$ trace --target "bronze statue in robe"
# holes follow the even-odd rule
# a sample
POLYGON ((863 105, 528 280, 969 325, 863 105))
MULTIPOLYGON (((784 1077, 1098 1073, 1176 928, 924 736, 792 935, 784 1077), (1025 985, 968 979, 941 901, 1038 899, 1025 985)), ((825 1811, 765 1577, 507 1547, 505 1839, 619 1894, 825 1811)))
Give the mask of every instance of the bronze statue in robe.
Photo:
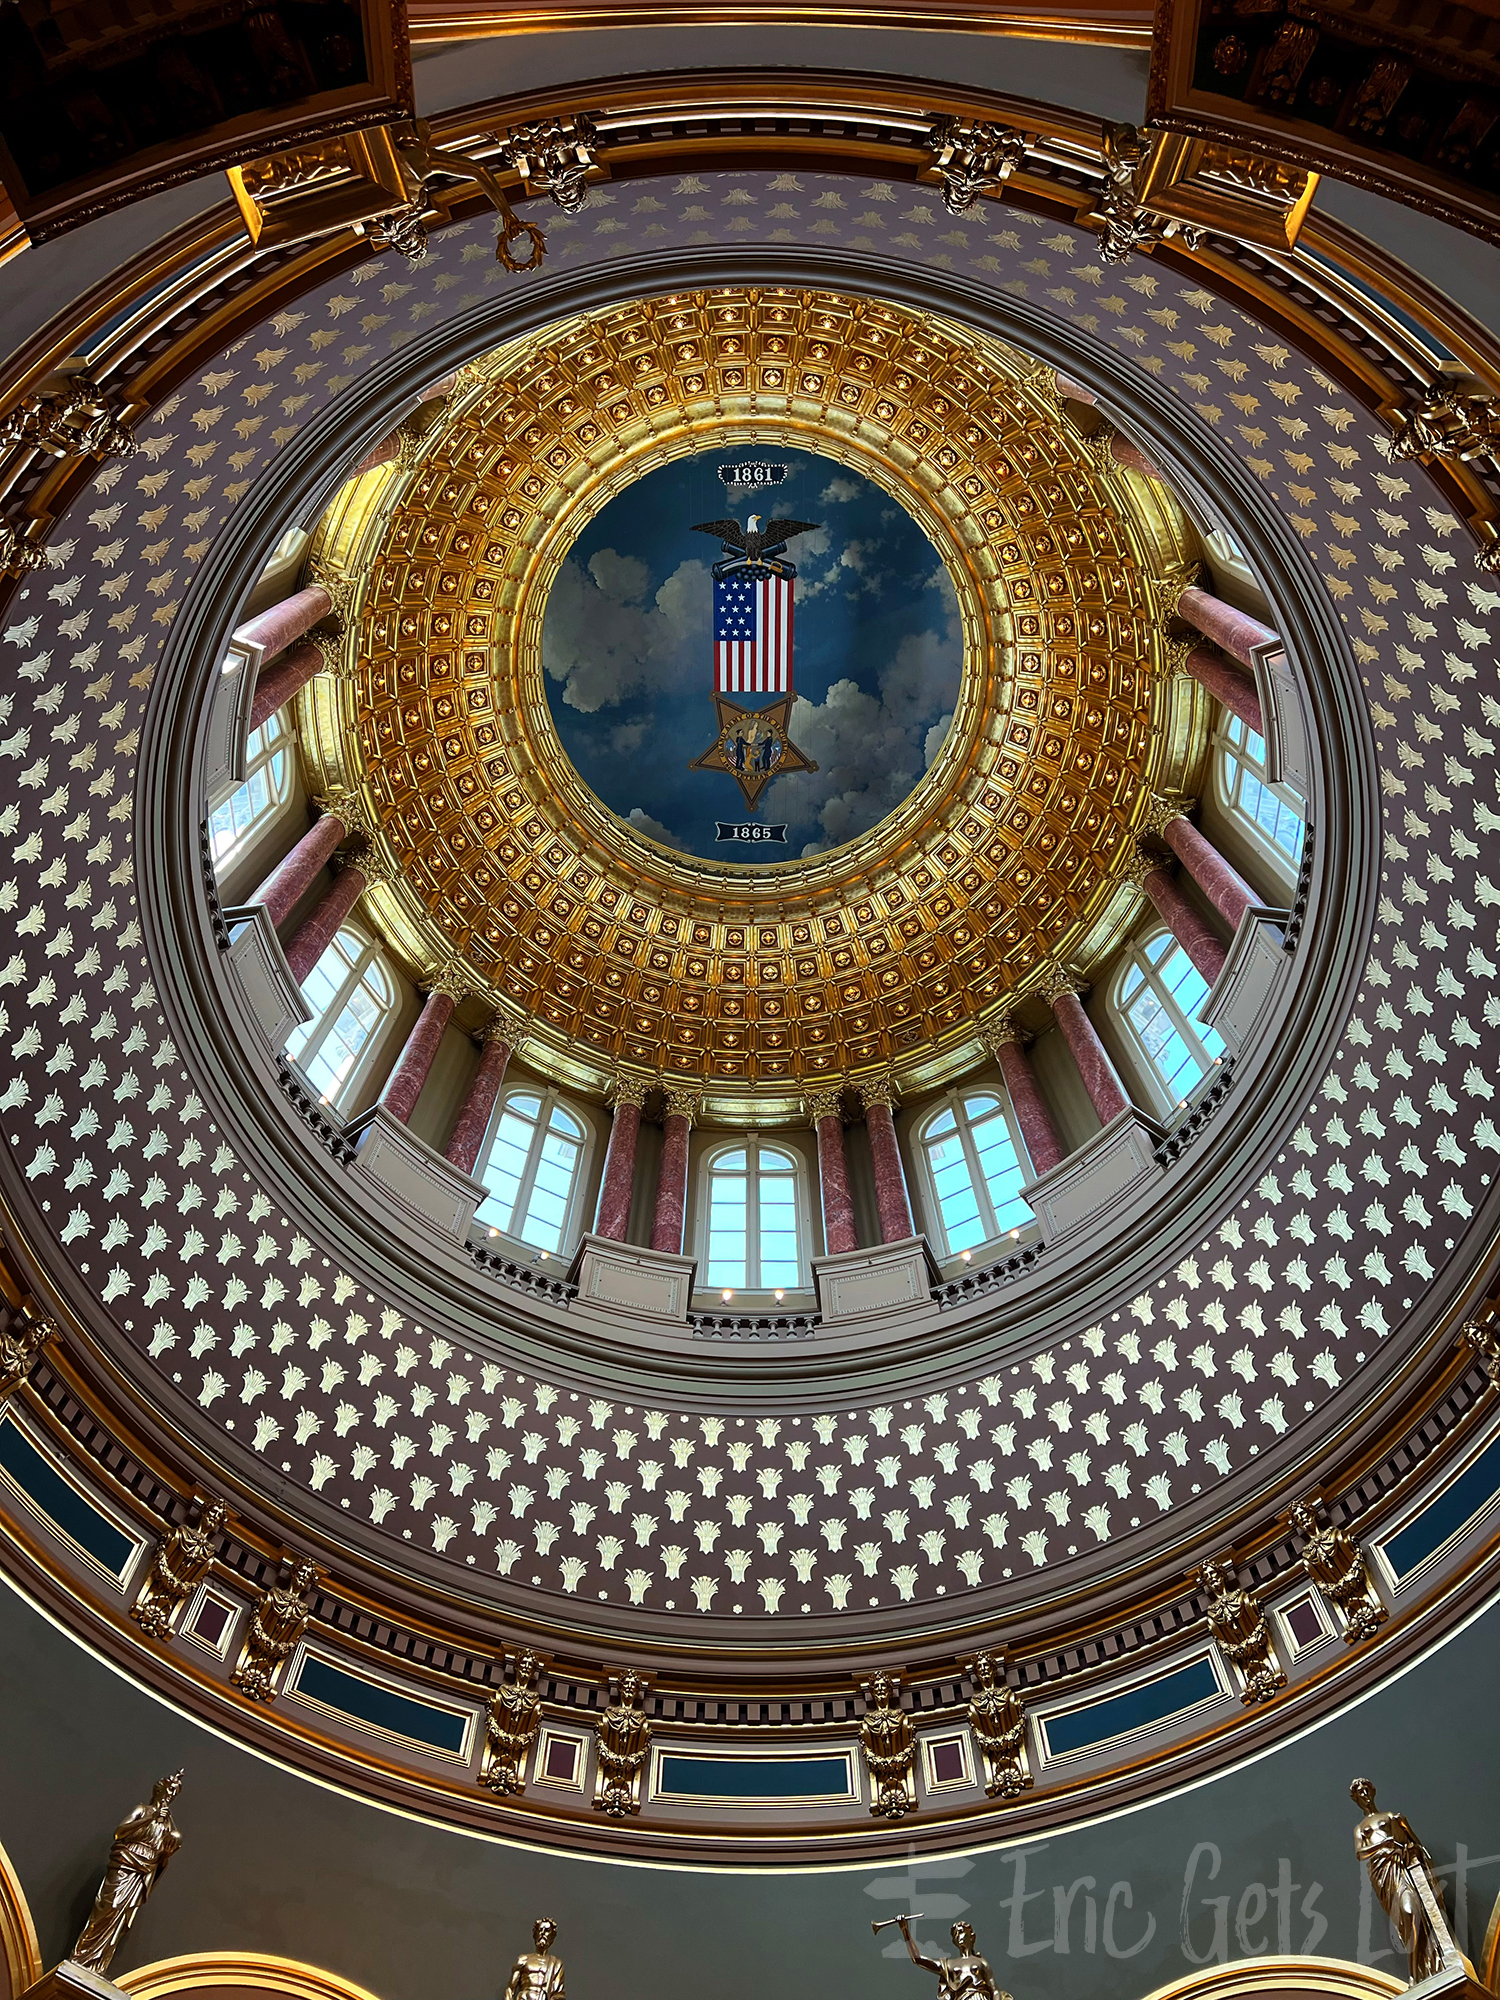
POLYGON ((1013 2000, 1009 1993, 997 1988, 992 1970, 986 1959, 975 1951, 976 1935, 973 1926, 961 1919, 952 1925, 950 1932, 957 1954, 933 1959, 923 1955, 912 1938, 910 1928, 912 1917, 904 1916, 895 1919, 906 1943, 909 1956, 915 1964, 934 1973, 938 1980, 938 2000, 1013 2000))
POLYGON ((149 1803, 137 1806, 115 1830, 109 1857, 92 1912, 70 1955, 71 1961, 103 1976, 164 1869, 181 1842, 169 1809, 181 1786, 181 1770, 156 1782, 149 1803))
POLYGON ((276 1696, 276 1676, 284 1661, 290 1656, 311 1618, 311 1607, 302 1601, 319 1577, 316 1565, 305 1559, 299 1562, 288 1585, 266 1589, 255 1605, 231 1682, 249 1699, 272 1703, 276 1696))
POLYGON ((1265 1614, 1253 1596, 1239 1586, 1229 1565, 1216 1559, 1203 1563, 1198 1577, 1209 1597, 1208 1616, 1210 1628, 1224 1656, 1243 1676, 1242 1704, 1249 1706, 1268 1699, 1286 1685, 1286 1677, 1277 1659, 1265 1614))
POLYGON ((130 1614, 146 1635, 167 1640, 175 1614, 209 1570, 226 1514, 225 1502, 215 1499, 206 1506, 196 1527, 178 1526, 159 1545, 148 1576, 130 1614))
POLYGON ((644 1691, 644 1684, 635 1670, 627 1670, 620 1679, 618 1702, 608 1705, 597 1726, 597 1775, 594 1808, 617 1818, 638 1813, 640 1776, 650 1748, 651 1725, 637 1699, 644 1691))
POLYGON ((533 1928, 535 1950, 518 1955, 511 1972, 505 1994, 505 2000, 565 2000, 565 1979, 563 1962, 549 1949, 557 1936, 557 1927, 552 1920, 544 1918, 536 1921, 533 1928))
POLYGON ((541 1701, 533 1686, 540 1663, 530 1651, 523 1651, 517 1662, 514 1686, 502 1684, 490 1697, 479 1782, 500 1796, 519 1794, 525 1791, 524 1763, 537 1737, 541 1718, 541 1701))
POLYGON ((1320 1524, 1309 1503, 1300 1502, 1291 1510, 1290 1525, 1304 1540, 1302 1558, 1308 1574, 1321 1593, 1344 1614, 1344 1642, 1351 1645, 1374 1634, 1389 1615, 1386 1608, 1373 1593, 1364 1556, 1345 1529, 1320 1524))
POLYGON ((1019 1700, 1004 1678, 1004 1656, 998 1661, 986 1651, 975 1656, 972 1671, 976 1690, 968 1706, 968 1720, 987 1767, 987 1796, 1013 1798, 1032 1786, 1033 1779, 1025 1764, 1025 1717, 1019 1700))
POLYGON ((891 1677, 879 1671, 870 1683, 870 1703, 859 1723, 860 1740, 871 1779, 871 1815, 898 1819, 913 1809, 912 1772, 915 1745, 911 1722, 897 1702, 892 1706, 893 1685, 891 1677))
POLYGON ((1353 1830, 1356 1853, 1367 1869, 1375 1895, 1386 1912, 1402 1948, 1408 1953, 1410 1984, 1423 1980, 1463 1958, 1448 1926, 1441 1890, 1428 1853, 1403 1814, 1376 1811, 1376 1788, 1369 1779, 1355 1779, 1349 1793, 1364 1815, 1353 1830))

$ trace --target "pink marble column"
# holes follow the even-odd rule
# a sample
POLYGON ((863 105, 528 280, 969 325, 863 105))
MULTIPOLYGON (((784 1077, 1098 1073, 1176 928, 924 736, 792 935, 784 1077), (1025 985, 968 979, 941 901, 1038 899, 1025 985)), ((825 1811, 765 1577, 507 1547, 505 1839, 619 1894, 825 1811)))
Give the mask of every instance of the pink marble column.
POLYGON ((1130 1101, 1106 1049, 1087 1015, 1075 990, 1068 986, 1056 986, 1046 995, 1101 1124, 1106 1124, 1130 1106, 1130 1101))
POLYGON ((1110 452, 1116 463, 1141 475, 1159 480, 1163 477, 1155 463, 1142 449, 1118 431, 1113 431, 1110 438, 1110 452))
POLYGON ((341 869, 316 907, 299 928, 286 948, 287 961, 293 977, 299 985, 307 978, 368 885, 368 878, 361 863, 349 862, 341 869))
POLYGON ((513 1031, 496 1020, 486 1032, 484 1051, 460 1110, 446 1147, 445 1158, 466 1173, 473 1174, 503 1082, 511 1052, 510 1036, 513 1031))
POLYGON ((817 1141, 821 1200, 826 1254, 832 1255, 852 1251, 859 1247, 848 1175, 840 1094, 832 1090, 816 1094, 809 1102, 817 1141))
POLYGON ((1162 829, 1162 837, 1232 930, 1236 928, 1246 910, 1260 901, 1251 888, 1232 866, 1189 820, 1180 815, 1168 819, 1162 829))
POLYGON ((1252 677, 1220 655, 1203 646, 1195 646, 1184 656, 1183 667, 1210 695, 1240 719, 1257 735, 1264 736, 1264 722, 1258 691, 1252 677))
POLYGON ((866 1110, 867 1135, 873 1170, 882 1243, 905 1241, 917 1234, 894 1125, 892 1088, 888 1081, 862 1086, 861 1094, 866 1110))
POLYGON ((1035 1176, 1040 1178, 1066 1156, 1030 1063, 1021 1044, 1020 1031, 1007 1021, 991 1032, 986 1041, 1000 1068, 1035 1176))
POLYGON ((683 1246, 690 1133, 696 1100, 686 1093, 668 1090, 653 1226, 650 1248, 680 1256, 683 1246))
POLYGON ((1257 620, 1195 585, 1183 591, 1177 607, 1178 615, 1246 666, 1252 666, 1252 647, 1275 639, 1277 635, 1257 620))
POLYGON ((618 1079, 614 1091, 615 1107, 605 1159, 593 1234, 622 1243, 626 1238, 633 1200, 638 1143, 646 1086, 642 1080, 618 1079))
POLYGON ((399 429, 393 431, 370 450, 351 468, 347 476, 351 480, 391 462, 398 457, 401 445, 401 433, 399 429))
POLYGON ((348 832, 346 822, 336 813, 329 812, 322 815, 294 846, 274 871, 252 894, 249 901, 266 905, 272 927, 279 930, 328 863, 348 832))
POLYGON ((249 722, 252 731, 262 726, 272 714, 276 713, 323 668, 323 656, 315 641, 304 640, 259 674, 256 682, 249 722))
POLYGON ((1093 406, 1098 402, 1094 392, 1076 383, 1060 373, 1055 373, 1057 392, 1064 398, 1076 401, 1088 406, 1093 406))
POLYGON ((332 611, 332 599, 328 591, 316 584, 299 590, 251 619, 235 630, 234 638, 246 645, 258 645, 261 649, 263 658, 269 660, 303 637, 332 611))
POLYGON ((1208 920, 1186 897, 1166 867, 1157 864, 1142 874, 1141 885, 1168 929, 1207 983, 1212 986, 1222 970, 1226 956, 1226 948, 1208 920))
POLYGON ((410 1120, 434 1062, 445 1031, 455 1009, 455 998, 449 992, 434 990, 428 995, 421 1012, 381 1093, 380 1104, 395 1118, 404 1124, 410 1120))

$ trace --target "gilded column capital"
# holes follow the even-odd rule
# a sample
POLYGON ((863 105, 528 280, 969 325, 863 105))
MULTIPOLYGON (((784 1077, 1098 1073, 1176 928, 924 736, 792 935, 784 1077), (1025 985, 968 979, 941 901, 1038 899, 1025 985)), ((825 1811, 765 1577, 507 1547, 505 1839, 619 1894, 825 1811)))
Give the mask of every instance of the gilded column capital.
POLYGON ((831 1087, 811 1092, 803 1099, 810 1123, 815 1129, 822 1118, 832 1115, 842 1118, 842 1090, 831 1087))
POLYGON ((1166 865, 1163 857, 1137 840, 1118 871, 1121 878, 1139 888, 1143 888, 1147 878, 1166 865))
POLYGON ((867 1112, 872 1105, 883 1104, 893 1111, 900 1100, 900 1092, 895 1080, 890 1074, 862 1081, 858 1086, 858 1092, 863 1106, 867 1112))
POLYGON ((378 829, 378 823, 374 811, 360 792, 345 787, 333 786, 326 793, 315 796, 313 802, 321 812, 339 817, 348 833, 361 835, 367 840, 373 839, 378 829))
POLYGON ((395 859, 368 845, 346 859, 346 865, 357 867, 365 878, 366 887, 397 886, 403 879, 403 870, 395 859))
POLYGON ((1200 580, 1201 569, 1198 563, 1174 565, 1160 577, 1148 577, 1146 582, 1156 620, 1163 623, 1177 616, 1180 600, 1186 590, 1197 586, 1200 580))
POLYGON ((518 1053, 528 1039, 528 1022, 521 1010, 502 998, 493 1002, 492 1017, 481 1032, 481 1038, 486 1044, 504 1043, 512 1053, 518 1053))
POLYGON ((997 1056, 1000 1049, 1007 1046, 1022 1046, 1027 1038, 1010 1011, 1003 1011, 988 1022, 981 1025, 979 1036, 982 1047, 992 1056, 997 1056))
POLYGON ((696 1120, 702 1107, 699 1093, 683 1085, 673 1083, 665 1086, 665 1116, 684 1116, 691 1126, 696 1120))
POLYGON ((1187 673, 1188 661, 1194 652, 1205 646, 1207 642, 1200 637, 1173 637, 1162 627, 1159 631, 1159 669, 1164 676, 1173 677, 1187 673))
POLYGON ((649 1078, 621 1073, 613 1078, 606 1093, 607 1099, 617 1107, 628 1105, 641 1109, 653 1086, 649 1078))
POLYGON ((1187 818, 1196 805, 1196 801, 1184 798, 1175 799, 1162 794, 1151 794, 1147 803, 1147 809, 1137 830, 1139 834, 1163 838, 1168 827, 1174 820, 1187 818))
POLYGON ((347 625, 356 605, 358 594, 358 582, 326 567, 315 566, 309 579, 312 583, 326 592, 331 600, 332 611, 339 619, 341 626, 347 625))
POLYGON ((455 1006, 462 1002, 474 989, 472 977, 458 959, 448 959, 425 982, 425 989, 429 995, 441 995, 451 1000, 455 1006))
POLYGON ((1076 972, 1061 966, 1055 966, 1048 969, 1040 983, 1040 991, 1049 1004, 1053 1004, 1059 998, 1069 994, 1077 996, 1086 990, 1086 984, 1076 972))

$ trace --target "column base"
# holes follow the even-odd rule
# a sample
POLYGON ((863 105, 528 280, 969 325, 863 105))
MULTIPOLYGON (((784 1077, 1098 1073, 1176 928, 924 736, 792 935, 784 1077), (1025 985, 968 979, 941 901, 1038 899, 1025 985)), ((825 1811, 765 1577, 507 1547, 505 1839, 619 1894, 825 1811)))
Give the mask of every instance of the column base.
POLYGON ((812 1259, 812 1265, 821 1314, 825 1324, 908 1312, 914 1304, 930 1304, 931 1289, 943 1276, 923 1235, 919 1235, 901 1241, 812 1259))
POLYGON ((1231 1050, 1238 1052, 1250 1038, 1265 1017, 1287 973, 1288 959, 1284 929, 1291 913, 1263 906, 1251 906, 1241 917, 1221 971, 1198 1011, 1198 1019, 1215 1030, 1231 1050))
POLYGON ((64 1960, 23 1991, 17 2000, 128 2000, 123 1991, 105 1976, 70 1960, 64 1960))
POLYGON ((379 1103, 351 1123, 347 1132, 358 1148, 352 1171, 376 1184, 388 1196, 423 1223, 462 1240, 488 1191, 482 1182, 473 1179, 414 1134, 379 1103))
POLYGON ((1154 1154, 1165 1133, 1159 1122, 1131 1106, 1112 1118, 1088 1143, 1020 1191, 1037 1218, 1049 1246, 1067 1234, 1100 1218, 1162 1173, 1154 1154))
POLYGON ((650 1320, 686 1323, 697 1266, 696 1258, 625 1243, 592 1234, 583 1235, 568 1272, 569 1282, 578 1285, 577 1305, 650 1320))
POLYGON ((235 973, 256 1024, 265 1037, 273 1055, 282 1051, 293 1029, 313 1018, 291 969, 264 904, 253 904, 224 910, 223 915, 232 939, 226 958, 235 973))

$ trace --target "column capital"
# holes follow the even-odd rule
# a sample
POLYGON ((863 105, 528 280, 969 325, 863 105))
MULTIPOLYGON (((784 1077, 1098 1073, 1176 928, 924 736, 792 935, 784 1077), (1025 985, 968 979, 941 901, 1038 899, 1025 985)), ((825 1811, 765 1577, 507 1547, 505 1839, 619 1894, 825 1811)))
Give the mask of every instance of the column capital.
POLYGON ((404 878, 399 862, 368 845, 342 858, 342 865, 355 867, 364 875, 366 889, 378 886, 398 886, 404 878))
POLYGON ((670 1083, 665 1086, 665 1116, 683 1116, 691 1126, 696 1121, 701 1109, 701 1098, 699 1093, 685 1085, 670 1083))
POLYGON ((1077 996, 1086 990, 1086 982, 1075 972, 1061 965, 1048 968, 1040 983, 1040 992, 1050 1005, 1065 995, 1077 996))
POLYGON ((1152 793, 1149 797, 1146 811, 1137 830, 1138 835, 1150 835, 1160 838, 1164 837, 1167 827, 1176 819, 1186 819, 1197 805, 1195 800, 1152 793))
POLYGON ((981 1024, 979 1031, 979 1039, 986 1052, 996 1057, 1000 1049, 1007 1046, 1022 1046, 1028 1037, 1016 1022, 1013 1012, 1007 1010, 999 1013, 988 1022, 981 1024))
POLYGON ((526 1018, 519 1009, 503 999, 493 1001, 493 1014, 481 1033, 481 1039, 487 1044, 504 1043, 513 1054, 519 1052, 528 1038, 528 1026, 526 1018))
POLYGON ((1201 637, 1173 637, 1159 626, 1158 633, 1160 648, 1159 665, 1163 676, 1173 677, 1187 673, 1189 660, 1194 652, 1207 645, 1201 637))
POLYGON ((653 1085, 649 1078, 619 1073, 611 1080, 606 1093, 606 1099, 617 1107, 628 1105, 641 1109, 653 1085))
POLYGON ((1147 877, 1168 865, 1168 859, 1158 854, 1137 838, 1120 869, 1121 878, 1140 888, 1144 888, 1147 877))
POLYGON ((335 816, 341 820, 350 834, 358 833, 368 840, 374 838, 378 823, 375 814, 362 793, 345 787, 333 786, 326 793, 314 796, 314 803, 321 812, 335 816))
POLYGON ((900 1090, 893 1076, 888 1074, 862 1081, 857 1086, 859 1097, 867 1112, 873 1104, 883 1104, 893 1111, 900 1101, 900 1090))
POLYGON ((441 995, 451 1000, 455 1006, 461 1003, 473 990, 472 978, 457 958, 450 958, 425 980, 425 990, 430 995, 441 995))
POLYGON ((333 612, 343 627, 347 625, 354 611, 358 595, 358 582, 320 565, 313 568, 309 581, 329 595, 333 612))
POLYGON ((1146 578, 1146 584, 1154 613, 1158 621, 1164 623, 1177 616, 1179 603, 1185 591, 1198 585, 1201 573, 1201 565, 1195 562, 1173 565, 1162 576, 1146 578))
POLYGON ((815 1128, 825 1116, 838 1116, 842 1124, 842 1089, 829 1086, 807 1094, 804 1099, 804 1105, 811 1125, 815 1128))

